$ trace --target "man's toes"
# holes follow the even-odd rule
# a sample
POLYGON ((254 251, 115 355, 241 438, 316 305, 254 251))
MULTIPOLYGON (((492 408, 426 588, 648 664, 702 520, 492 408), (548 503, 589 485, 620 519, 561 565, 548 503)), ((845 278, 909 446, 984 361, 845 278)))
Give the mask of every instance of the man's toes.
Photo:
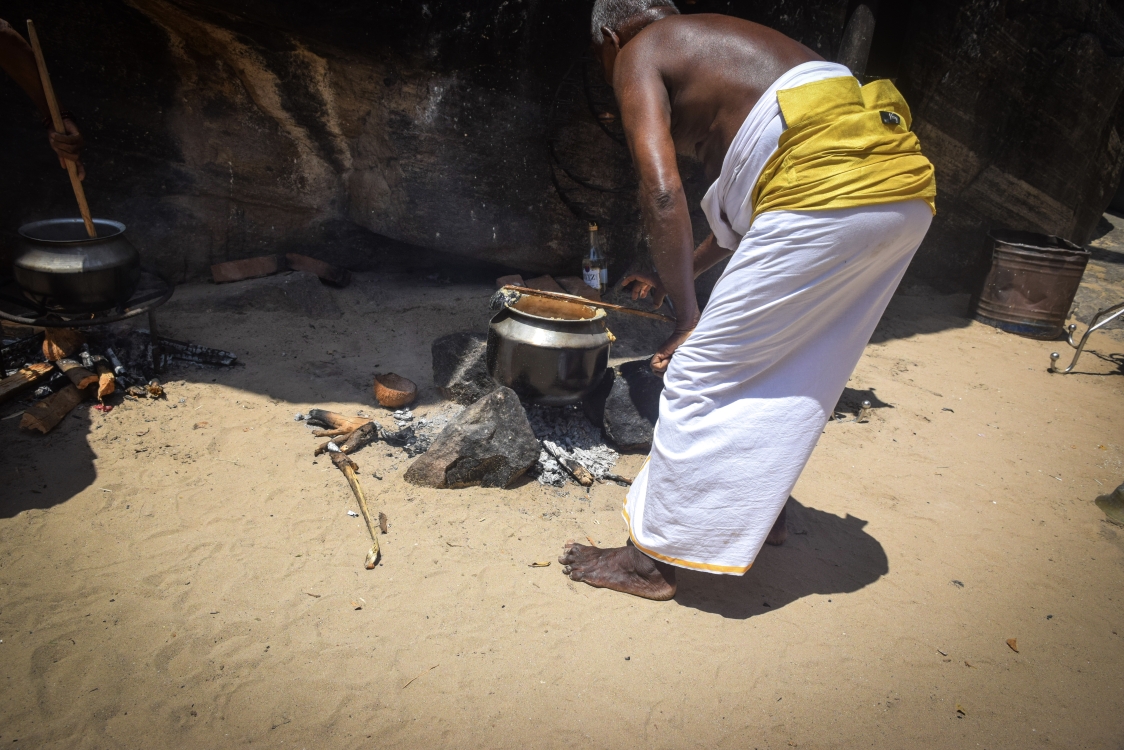
POLYGON ((568 576, 571 572, 572 568, 568 565, 564 565, 563 569, 562 567, 562 572, 568 576))
POLYGON ((573 581, 577 582, 581 582, 584 576, 581 570, 572 570, 569 574, 569 578, 573 581))

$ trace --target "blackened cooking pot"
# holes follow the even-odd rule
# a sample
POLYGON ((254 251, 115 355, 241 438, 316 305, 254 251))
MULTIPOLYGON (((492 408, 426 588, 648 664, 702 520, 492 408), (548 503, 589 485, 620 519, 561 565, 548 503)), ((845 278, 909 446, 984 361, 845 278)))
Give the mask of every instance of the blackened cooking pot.
POLYGON ((140 276, 140 255, 125 236, 125 224, 103 219, 93 219, 98 237, 89 238, 81 218, 38 221, 22 226, 19 231, 21 237, 13 271, 16 280, 27 297, 42 307, 70 312, 82 312, 103 310, 124 304, 132 295, 138 285, 140 276))
POLYGON ((606 314, 604 310, 574 303, 525 296, 497 314, 490 323, 486 359, 489 374, 497 383, 511 388, 521 397, 543 405, 557 406, 577 403, 595 389, 607 370, 610 345, 613 337, 606 324, 606 314))

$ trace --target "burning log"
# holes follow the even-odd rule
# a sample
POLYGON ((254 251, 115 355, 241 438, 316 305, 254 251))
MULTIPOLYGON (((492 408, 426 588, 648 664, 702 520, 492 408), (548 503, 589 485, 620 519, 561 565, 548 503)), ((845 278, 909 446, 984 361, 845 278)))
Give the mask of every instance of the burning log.
POLYGON ((62 358, 56 362, 57 367, 68 377, 74 386, 83 391, 90 386, 99 383, 99 376, 84 367, 78 362, 72 359, 62 358))
POLYGON ((115 392, 116 386, 116 376, 112 369, 107 362, 99 360, 95 364, 99 379, 98 383, 97 396, 99 400, 104 400, 105 397, 115 392))
POLYGON ((45 359, 52 362, 69 356, 78 350, 85 341, 85 337, 78 330, 67 328, 49 328, 45 330, 43 346, 43 354, 45 359))
POLYGON ((36 363, 20 369, 14 374, 0 381, 0 404, 12 398, 24 389, 48 377, 54 370, 54 366, 50 363, 36 363))
POLYGON ((373 569, 377 564, 380 554, 380 549, 374 524, 369 511, 366 500, 356 474, 358 467, 344 452, 331 454, 332 463, 343 472, 359 504, 370 535, 372 539, 373 544, 367 554, 364 563, 366 569, 373 569))
POLYGON ((333 440, 321 444, 314 452, 315 457, 327 452, 334 453, 338 451, 346 454, 354 452, 379 438, 379 426, 373 422, 369 422, 353 430, 347 431, 342 429, 328 430, 318 430, 314 432, 317 436, 340 435, 349 435, 348 439, 334 450, 331 446, 336 445, 333 440))
POLYGON ((574 480, 584 487, 588 487, 592 486, 594 479, 593 475, 583 466, 575 460, 569 458, 561 451, 550 440, 543 440, 542 444, 545 450, 552 455, 563 469, 572 476, 574 480))
POLYGON ((33 429, 45 434, 52 429, 83 400, 83 393, 72 384, 33 405, 24 412, 19 426, 23 429, 33 429))

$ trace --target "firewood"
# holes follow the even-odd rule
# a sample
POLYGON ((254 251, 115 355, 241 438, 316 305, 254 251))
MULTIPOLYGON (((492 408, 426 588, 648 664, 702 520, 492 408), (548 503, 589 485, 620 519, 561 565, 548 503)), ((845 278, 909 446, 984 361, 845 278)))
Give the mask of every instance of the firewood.
POLYGON ((15 396, 25 388, 50 376, 55 367, 50 363, 36 363, 20 369, 14 374, 6 378, 0 379, 0 404, 15 396))
POLYGON ((44 358, 52 362, 69 356, 78 350, 85 341, 84 337, 78 330, 66 328, 48 328, 45 332, 43 347, 44 358))
POLYGON ((319 409, 310 409, 308 413, 308 422, 317 422, 331 428, 342 428, 350 430, 354 430, 363 425, 373 421, 368 418, 350 417, 330 411, 319 409))
POLYGON ((115 392, 116 384, 116 377, 113 369, 107 361, 99 358, 95 362, 95 368, 98 374, 98 383, 97 396, 99 400, 104 400, 105 397, 115 392))
POLYGON ((368 422, 353 431, 345 442, 341 447, 341 451, 345 453, 352 453, 360 449, 370 443, 378 439, 379 435, 378 425, 373 422, 368 422))
MULTIPOLYGON (((354 430, 318 430, 314 432, 317 436, 348 435, 346 442, 336 443, 338 451, 345 454, 354 452, 379 438, 379 429, 377 423, 369 422, 354 430)), ((315 449, 314 457, 329 452, 336 453, 330 446, 334 444, 334 441, 327 441, 315 449)))
POLYGON ((589 286, 582 278, 575 276, 568 276, 566 277, 558 277, 556 280, 561 287, 569 294, 582 297, 597 302, 601 302, 601 295, 599 290, 589 286))
POLYGON ((495 281, 496 288, 499 289, 507 285, 520 286, 526 286, 525 282, 521 275, 516 274, 498 277, 495 281))
POLYGON ((542 444, 546 451, 552 455, 563 469, 577 482, 584 487, 588 487, 592 486, 594 479, 593 475, 583 466, 575 460, 569 458, 563 453, 549 440, 543 440, 542 444))
POLYGON ((288 253, 285 257, 289 268, 295 271, 300 271, 314 274, 323 281, 333 286, 344 287, 349 284, 351 275, 349 270, 303 255, 295 253, 288 253))
POLYGON ((24 429, 33 429, 45 434, 58 424, 76 406, 83 400, 83 393, 72 384, 33 405, 25 411, 19 426, 24 429))
POLYGON ((71 381, 79 390, 83 390, 92 385, 99 383, 99 376, 84 367, 75 360, 66 358, 62 358, 57 361, 57 366, 71 381))
POLYGON ((549 274, 531 279, 525 280, 525 286, 531 289, 556 293, 565 293, 565 291, 549 274))
POLYGON ((232 261, 211 265, 212 276, 214 283, 224 283, 238 281, 271 275, 287 269, 287 264, 282 255, 270 255, 241 260, 232 261))
POLYGON ((359 504, 373 543, 365 558, 364 567, 369 570, 376 566, 380 553, 376 530, 369 511, 366 500, 356 475, 357 465, 344 453, 333 453, 331 457, 333 462, 344 474, 359 504))
POLYGON ((313 436, 320 437, 334 437, 350 435, 355 430, 348 428, 331 428, 329 429, 318 429, 313 431, 313 436))

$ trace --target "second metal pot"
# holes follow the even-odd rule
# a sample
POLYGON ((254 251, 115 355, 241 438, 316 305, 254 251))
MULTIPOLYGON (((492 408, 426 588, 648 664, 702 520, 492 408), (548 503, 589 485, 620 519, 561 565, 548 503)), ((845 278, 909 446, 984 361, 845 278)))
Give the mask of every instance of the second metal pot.
POLYGON ((486 360, 489 374, 497 383, 511 388, 521 397, 543 405, 560 406, 579 402, 597 386, 606 372, 612 335, 606 325, 605 311, 579 304, 524 297, 494 316, 489 327, 486 360))
POLYGON ((119 222, 101 219, 93 219, 98 236, 92 239, 88 236, 81 218, 46 220, 27 224, 20 228, 20 252, 13 265, 13 274, 27 297, 44 308, 75 312, 97 311, 124 304, 136 289, 140 276, 140 256, 125 236, 125 225, 119 222))

